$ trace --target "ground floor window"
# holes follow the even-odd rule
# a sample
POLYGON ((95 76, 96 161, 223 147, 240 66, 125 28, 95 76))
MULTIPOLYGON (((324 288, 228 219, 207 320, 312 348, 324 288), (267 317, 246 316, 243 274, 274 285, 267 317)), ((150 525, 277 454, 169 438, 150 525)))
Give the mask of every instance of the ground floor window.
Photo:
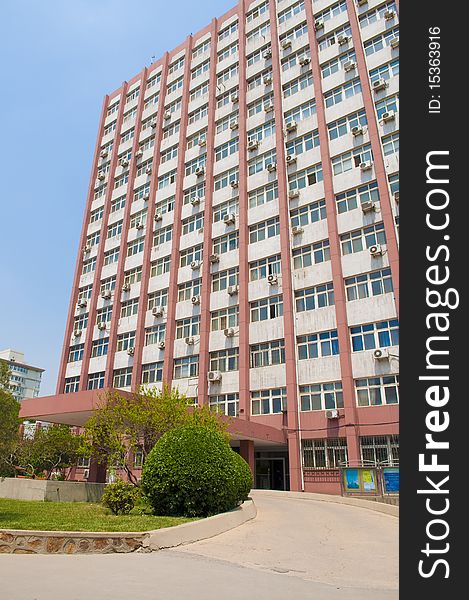
POLYGON ((347 460, 347 446, 345 438, 331 438, 329 439, 319 439, 303 440, 302 449, 303 464, 304 468, 337 468, 344 465, 347 460))
POLYGON ((376 466, 380 464, 392 466, 399 466, 399 435, 388 435, 386 436, 372 436, 360 437, 360 443, 361 457, 364 464, 369 464, 371 463, 376 466))

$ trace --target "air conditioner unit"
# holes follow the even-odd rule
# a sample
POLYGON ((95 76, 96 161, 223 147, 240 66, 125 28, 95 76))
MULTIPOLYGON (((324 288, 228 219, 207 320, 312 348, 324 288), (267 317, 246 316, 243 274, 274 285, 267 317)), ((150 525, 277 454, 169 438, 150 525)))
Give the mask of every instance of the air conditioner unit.
POLYGON ((136 221, 135 224, 135 228, 139 230, 143 229, 144 228, 144 224, 140 221, 136 221))
POLYGON ((357 0, 357 5, 359 6, 363 6, 367 4, 368 2, 368 0, 357 0))
POLYGON ((220 259, 219 255, 216 253, 213 254, 209 256, 211 257, 209 259, 212 264, 218 263, 220 259))
POLYGON ((362 212, 366 214, 367 213, 376 211, 375 210, 375 203, 372 201, 364 201, 366 202, 362 202, 361 205, 362 212))
POLYGON ((327 419, 335 419, 339 418, 339 414, 338 410, 334 409, 332 410, 327 410, 325 411, 325 415, 327 419))
POLYGON ((171 119, 171 113, 170 111, 166 111, 164 114, 164 119, 167 120, 171 119))
POLYGON ((200 262, 199 260, 195 260, 190 263, 191 270, 198 270, 200 267, 200 262))
POLYGON ((292 230, 292 235, 298 235, 302 233, 303 233, 304 230, 302 226, 293 226, 291 232, 292 230))
POLYGON ((239 102, 239 95, 237 93, 233 93, 230 98, 232 103, 236 103, 239 102))
POLYGON ((354 137, 355 137, 359 136, 363 134, 363 127, 359 126, 355 126, 351 128, 351 132, 354 137))
POLYGON ((74 335, 75 337, 79 337, 81 335, 82 331, 83 330, 77 329, 74 330, 74 335))
POLYGON ((235 179, 231 181, 230 184, 232 188, 238 188, 239 184, 239 180, 235 179))
POLYGON ((395 37, 391 39, 390 44, 391 48, 393 48, 394 49, 399 47, 399 37, 395 37))
POLYGON ((345 34, 339 34, 337 37, 337 41, 339 45, 343 45, 347 43, 349 41, 349 37, 345 34))
POLYGON ((270 59, 272 56, 272 50, 269 48, 263 52, 263 58, 266 60, 270 59))
POLYGON ((194 338, 195 337, 190 336, 185 338, 185 343, 188 345, 193 345, 195 341, 194 338))
POLYGON ((85 254, 90 252, 91 250, 91 246, 90 244, 86 244, 83 248, 83 253, 85 254))
POLYGON ((127 354, 130 356, 134 356, 135 350, 135 348, 133 347, 129 347, 127 351, 127 354))
POLYGON ((143 200, 146 201, 148 201, 150 197, 150 193, 148 192, 146 192, 143 196, 143 200))
POLYGON ((104 299, 110 299, 112 295, 111 290, 109 289, 103 289, 101 293, 101 297, 104 299))
MULTIPOLYGON (((150 123, 151 128, 156 128, 157 126, 157 122, 158 121, 154 120, 150 123)), ((170 117, 171 116, 167 117, 170 118, 170 117)))
POLYGON ((131 287, 130 283, 125 283, 122 287, 122 291, 125 292, 129 292, 131 288, 131 287))
POLYGON ((394 10, 390 9, 386 9, 384 13, 384 17, 386 20, 390 20, 394 18, 395 17, 395 13, 394 10))
POLYGON ((199 197, 195 197, 191 199, 190 202, 192 206, 196 206, 200 204, 200 199, 199 197))
POLYGON ((292 46, 292 42, 291 39, 287 38, 281 41, 281 45, 282 49, 286 50, 292 46))
POLYGON ((98 180, 102 181, 103 180, 105 179, 105 174, 103 172, 99 172, 97 176, 98 180))
POLYGON ((260 143, 256 140, 250 140, 247 145, 248 150, 251 151, 252 151, 258 148, 259 144, 260 143))
POLYGON ((151 166, 147 166, 146 170, 145 168, 145 172, 148 176, 149 175, 152 173, 152 168, 151 166))
POLYGON ((143 155, 143 151, 142 149, 138 149, 135 154, 136 159, 137 158, 141 158, 143 155))
POLYGON ((382 121, 385 123, 387 123, 394 120, 395 118, 395 114, 394 110, 390 110, 388 111, 383 113, 381 117, 382 121))
POLYGON ((367 171, 371 169, 373 165, 372 161, 364 161, 359 164, 361 171, 367 171))
POLYGON ((99 330, 104 331, 106 330, 106 323, 105 321, 101 321, 97 323, 97 326, 99 330))
POLYGON ((265 77, 264 75, 263 81, 264 85, 270 85, 272 82, 272 77, 270 75, 266 75, 265 77))
POLYGON ((317 20, 315 23, 315 27, 316 31, 320 30, 324 28, 324 22, 321 20, 317 20))
POLYGON ((383 78, 379 78, 372 83, 372 87, 374 91, 378 91, 382 90, 386 88, 388 84, 387 83, 383 78))
POLYGON ((287 164, 292 164, 297 162, 297 157, 293 155, 288 155, 287 154, 286 159, 287 164))
POLYGON ((355 69, 356 65, 354 61, 346 61, 343 66, 344 70, 347 72, 349 72, 355 69))
POLYGON ((276 285, 278 282, 278 276, 274 274, 270 274, 269 276, 268 274, 267 280, 270 285, 276 285))
POLYGON ((235 334, 235 329, 232 327, 224 329, 224 333, 225 337, 233 337, 235 334))
POLYGON ((158 345, 159 349, 163 350, 165 347, 165 341, 163 340, 158 343, 158 345))
POLYGON ((129 163, 128 159, 124 158, 123 158, 121 159, 120 159, 119 163, 121 167, 126 167, 130 164, 129 163))
POLYGON ((239 290, 239 286, 237 285, 229 285, 227 289, 227 293, 231 296, 237 295, 239 290))
POLYGON ((277 167, 276 163, 271 163, 267 164, 266 168, 269 172, 273 172, 276 171, 277 167))
POLYGON ((155 306, 154 306, 152 310, 152 315, 156 317, 162 317, 164 314, 164 307, 159 305, 155 306))
POLYGON ((78 308, 86 308, 87 304, 87 300, 85 299, 81 299, 77 304, 78 308))
POLYGON ((201 300, 201 299, 200 295, 196 295, 191 298, 192 305, 199 305, 201 300))
POLYGON ((289 190, 288 195, 289 199, 294 199, 299 197, 300 195, 300 191, 296 189, 294 190, 289 190))
POLYGON ((162 218, 162 214, 157 212, 158 213, 155 213, 154 217, 154 221, 157 222, 161 221, 163 217, 162 218))
POLYGON ((379 244, 375 244, 369 247, 369 252, 372 257, 375 257, 382 256, 384 252, 382 246, 379 244))
POLYGON ((270 112, 274 111, 274 104, 270 102, 268 102, 264 104, 264 111, 266 112, 270 112))
POLYGON ((206 138, 200 138, 198 141, 198 143, 199 147, 203 147, 206 146, 207 140, 206 142, 206 138))
POLYGON ((230 128, 233 130, 237 130, 239 128, 239 124, 238 121, 234 120, 230 122, 230 128))
POLYGON ((102 151, 101 149, 100 156, 102 158, 106 158, 108 155, 108 151, 104 149, 102 151))
POLYGON ((230 214, 226 214, 223 219, 223 221, 226 225, 230 225, 235 224, 236 217, 235 214, 231 213, 230 214))
POLYGON ((204 174, 205 170, 203 166, 196 168, 195 172, 196 176, 202 176, 204 174))
POLYGON ((378 348, 373 351, 373 355, 374 359, 379 361, 382 360, 388 360, 389 358, 389 353, 387 349, 385 348, 378 348))
POLYGON ((207 378, 209 382, 220 382, 222 378, 222 373, 219 371, 209 371, 207 375, 207 378))
POLYGON ((304 56, 299 59, 299 63, 301 66, 305 66, 309 64, 311 60, 309 57, 304 56))
POLYGON ((396 203, 399 203, 399 191, 395 191, 397 192, 394 192, 393 196, 396 203))
POLYGON ((293 120, 286 123, 286 128, 287 132, 291 132, 297 129, 297 122, 294 120, 293 120))

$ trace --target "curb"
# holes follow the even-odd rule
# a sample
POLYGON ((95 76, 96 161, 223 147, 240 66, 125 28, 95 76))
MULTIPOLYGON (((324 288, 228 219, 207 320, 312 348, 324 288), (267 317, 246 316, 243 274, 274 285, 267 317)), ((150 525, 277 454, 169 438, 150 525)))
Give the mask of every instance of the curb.
POLYGON ((356 507, 366 509, 398 518, 399 516, 399 506, 381 503, 371 500, 315 493, 307 492, 296 492, 269 490, 254 490, 250 491, 254 499, 256 495, 265 496, 289 498, 304 500, 310 500, 322 502, 328 502, 356 507))

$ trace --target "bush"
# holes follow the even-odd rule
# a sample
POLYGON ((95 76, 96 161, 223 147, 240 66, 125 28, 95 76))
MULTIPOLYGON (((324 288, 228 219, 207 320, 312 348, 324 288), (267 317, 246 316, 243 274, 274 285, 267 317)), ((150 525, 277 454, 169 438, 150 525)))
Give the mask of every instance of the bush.
POLYGON ((142 486, 156 515, 204 517, 233 509, 246 499, 252 486, 252 475, 249 467, 242 457, 231 449, 223 433, 199 424, 190 424, 173 429, 160 438, 148 456, 144 464, 142 474, 142 486))
POLYGON ((116 482, 106 485, 101 501, 102 504, 111 510, 113 514, 120 515, 129 514, 134 507, 139 495, 139 490, 132 484, 118 479, 116 482))

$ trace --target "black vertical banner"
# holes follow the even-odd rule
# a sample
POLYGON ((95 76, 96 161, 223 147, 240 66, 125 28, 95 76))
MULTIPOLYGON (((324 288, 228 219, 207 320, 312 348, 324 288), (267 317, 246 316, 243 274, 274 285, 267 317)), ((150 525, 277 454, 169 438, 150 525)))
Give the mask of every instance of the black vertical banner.
POLYGON ((468 440, 465 433, 467 409, 469 402, 465 376, 469 371, 469 328, 467 314, 467 279, 469 275, 469 252, 466 245, 469 241, 469 169, 468 156, 469 110, 468 89, 469 59, 466 47, 469 40, 468 11, 465 2, 449 3, 428 0, 420 2, 403 2, 400 14, 401 33, 400 38, 401 70, 400 90, 401 184, 404 199, 400 205, 400 247, 402 272, 401 347, 401 521, 401 569, 400 598, 407 599, 421 592, 423 599, 467 597, 467 553, 464 549, 467 525, 468 462, 464 460, 468 440))

